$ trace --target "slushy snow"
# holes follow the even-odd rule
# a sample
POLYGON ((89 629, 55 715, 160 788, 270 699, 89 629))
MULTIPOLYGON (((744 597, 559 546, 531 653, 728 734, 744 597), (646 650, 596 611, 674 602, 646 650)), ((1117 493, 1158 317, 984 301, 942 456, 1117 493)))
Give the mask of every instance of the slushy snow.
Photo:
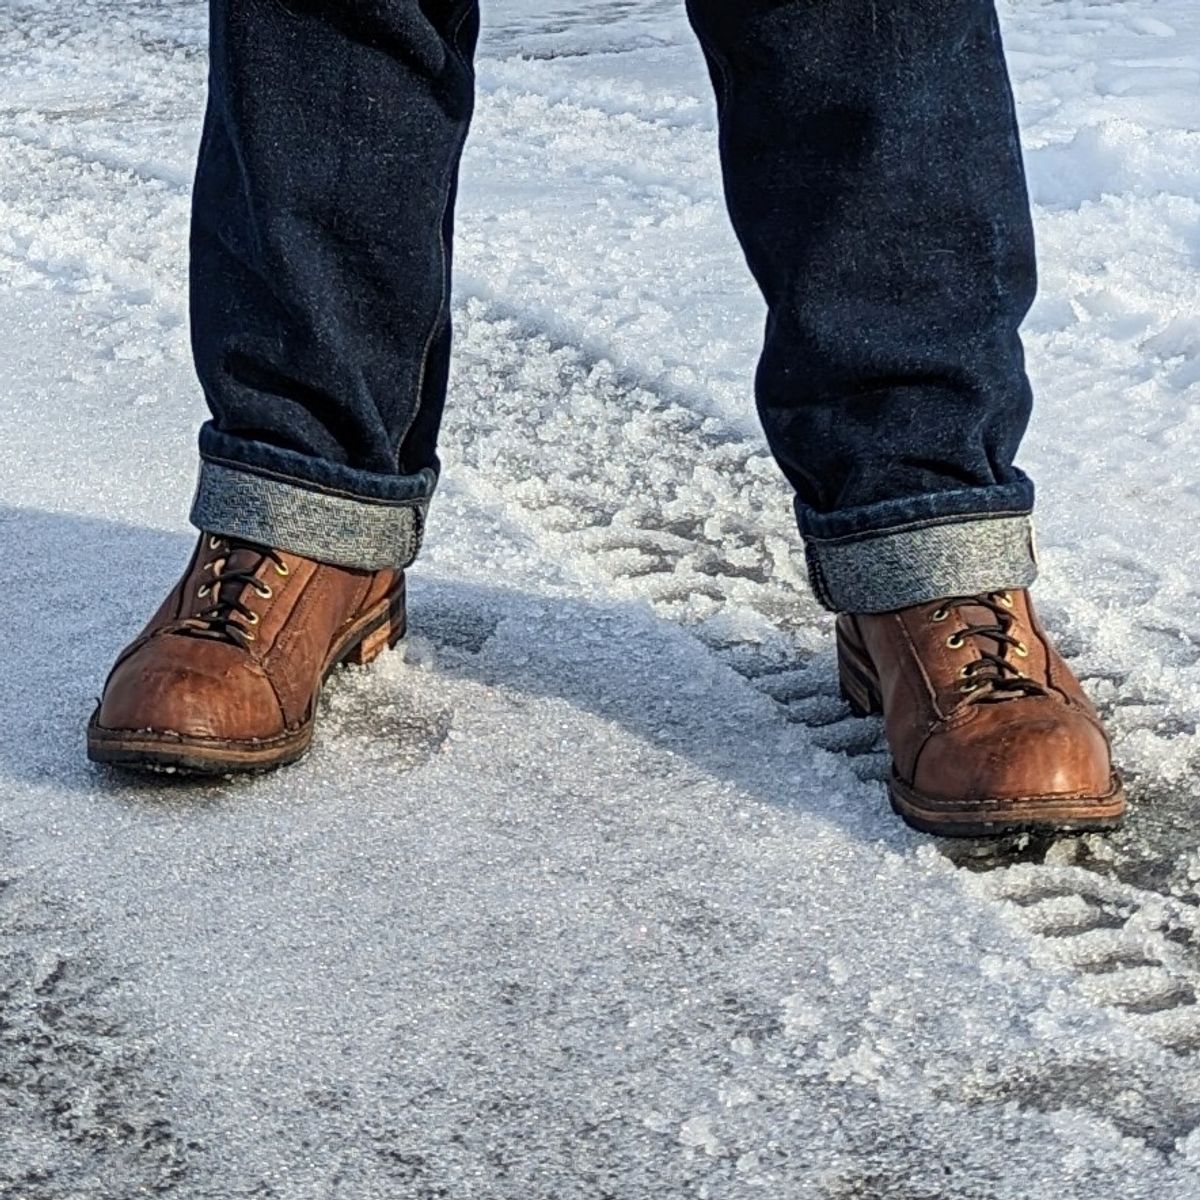
POLYGON ((1003 4, 1041 244, 1043 291, 1026 331, 1039 405, 1021 461, 1040 483, 1041 607, 1110 722, 1135 807, 1120 836, 949 845, 908 832, 887 810, 879 723, 854 721, 836 691, 829 621, 808 595, 786 490, 754 422, 750 385, 764 315, 723 213, 708 79, 677 2, 486 3, 478 117, 465 159, 458 247, 458 353, 427 551, 413 573, 412 640, 374 669, 337 672, 310 760, 255 782, 134 781, 87 765, 82 730, 114 655, 147 616, 186 560, 200 400, 187 357, 187 204, 205 84, 205 10, 198 0, 4 0, 0 24, 0 583, 6 602, 0 693, 0 1196, 17 1200, 122 1200, 149 1194, 220 1200, 693 1200, 1030 1200, 1193 1200, 1200 1192, 1200 857, 1194 833, 1200 811, 1200 11, 1188 0, 1025 0, 1003 4))

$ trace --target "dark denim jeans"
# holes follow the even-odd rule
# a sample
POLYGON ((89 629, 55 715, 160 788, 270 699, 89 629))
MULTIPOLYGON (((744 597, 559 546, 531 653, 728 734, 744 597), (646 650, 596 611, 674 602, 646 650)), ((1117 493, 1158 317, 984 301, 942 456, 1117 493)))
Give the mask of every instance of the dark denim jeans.
MULTIPOLYGON (((757 404, 770 445, 795 492, 815 590, 830 609, 878 612, 949 595, 1028 585, 1035 573, 1031 544, 1032 484, 1012 463, 1029 416, 1030 398, 1018 328, 1035 293, 1034 247, 1017 129, 993 0, 687 0, 719 96, 721 153, 731 218, 768 306, 766 343, 757 379, 757 404)), ((438 471, 436 442, 448 381, 452 223, 459 160, 473 107, 472 60, 479 20, 476 0, 211 0, 211 89, 195 192, 192 246, 192 325, 197 366, 213 415, 201 433, 202 472, 192 520, 199 526, 350 566, 406 565, 415 556, 438 471)))

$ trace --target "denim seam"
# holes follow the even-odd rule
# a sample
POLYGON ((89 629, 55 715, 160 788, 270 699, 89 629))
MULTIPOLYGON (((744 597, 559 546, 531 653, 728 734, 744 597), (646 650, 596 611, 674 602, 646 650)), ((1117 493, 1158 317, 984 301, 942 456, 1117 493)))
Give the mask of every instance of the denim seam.
MULTIPOLYGON (((693 27, 698 39, 711 59, 718 67, 721 79, 721 86, 719 98, 719 108, 723 109, 727 105, 732 92, 732 76, 724 56, 717 51, 712 41, 700 28, 698 23, 693 22, 693 27)), ((718 119, 718 149, 723 144, 723 123, 718 119)))
POLYGON ((809 581, 815 596, 820 604, 827 609, 835 609, 835 604, 827 583, 822 564, 814 546, 806 545, 806 562, 808 567, 809 581))
MULTIPOLYGON (((441 291, 437 313, 425 339, 415 393, 415 405, 409 426, 397 440, 394 460, 398 469, 405 442, 423 402, 429 359, 437 336, 446 319, 451 288, 449 273, 449 256, 445 228, 454 180, 469 131, 469 119, 456 141, 455 151, 442 188, 443 200, 438 221, 437 233, 440 259, 441 291)), ((458 46, 458 36, 472 10, 472 0, 465 0, 462 10, 449 32, 447 43, 450 51, 473 79, 475 71, 458 46)))
POLYGON ((804 532, 804 536, 807 541, 825 546, 835 546, 852 544, 917 530, 955 524, 963 524, 1031 516, 1031 509, 1014 509, 992 512, 955 514, 919 520, 851 534, 828 537, 804 532))
POLYGON ((294 486, 317 494, 333 496, 363 504, 398 508, 426 503, 431 496, 420 496, 402 500, 390 500, 368 496, 322 485, 307 479, 271 469, 245 463, 210 454, 202 454, 202 460, 228 469, 294 486))

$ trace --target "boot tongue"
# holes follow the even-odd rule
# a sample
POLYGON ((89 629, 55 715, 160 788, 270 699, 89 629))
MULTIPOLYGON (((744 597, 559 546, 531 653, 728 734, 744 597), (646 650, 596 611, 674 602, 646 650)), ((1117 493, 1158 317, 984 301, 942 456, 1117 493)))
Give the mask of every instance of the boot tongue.
POLYGON ((214 637, 240 644, 240 640, 224 626, 228 623, 244 628, 247 619, 233 606, 240 600, 246 605, 245 595, 254 585, 245 581, 246 577, 257 572, 267 557, 267 552, 252 545, 234 542, 226 544, 228 549, 214 551, 209 561, 214 576, 223 578, 240 573, 243 577, 220 582, 201 603, 207 617, 198 616, 187 623, 191 627, 183 631, 191 637, 214 637))
MULTIPOLYGON (((253 546, 235 543, 230 548, 223 561, 218 560, 221 575, 228 575, 240 572, 252 573, 258 570, 266 557, 263 551, 253 546)), ((239 579, 221 584, 214 594, 217 604, 231 604, 241 598, 250 585, 239 579)))
MULTIPOLYGON (((1013 678, 993 663, 981 664, 973 679, 985 687, 977 693, 975 698, 978 702, 993 703, 1013 698, 1027 693, 1025 689, 1012 687, 1013 678)), ((960 619, 966 628, 976 627, 989 628, 1001 627, 1008 631, 1013 622, 1006 613, 998 613, 987 605, 968 601, 955 606, 960 619)), ((982 655, 993 654, 1007 661, 1012 661, 1010 656, 1011 644, 994 637, 978 634, 966 639, 982 655)))
MULTIPOLYGON (((983 605, 969 603, 958 606, 958 612, 965 626, 970 627, 993 627, 1005 624, 993 610, 983 605)), ((981 651, 1002 654, 1007 650, 1006 644, 994 638, 982 636, 974 636, 970 640, 981 651)))

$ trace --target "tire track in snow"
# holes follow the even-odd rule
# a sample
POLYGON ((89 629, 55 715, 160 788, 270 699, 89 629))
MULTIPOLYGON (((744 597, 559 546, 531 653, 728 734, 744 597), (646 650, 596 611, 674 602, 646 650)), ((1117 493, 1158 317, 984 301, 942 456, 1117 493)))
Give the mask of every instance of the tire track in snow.
MULTIPOLYGON (((1194 896, 1164 894, 1131 885, 1112 875, 1074 865, 1046 864, 1018 866, 973 878, 968 889, 1004 905, 1011 919, 1039 942, 1047 959, 1073 974, 1072 987, 1079 997, 1112 1013, 1122 1027, 1180 1055, 1191 1056, 1200 1050, 1200 908, 1194 896)), ((1106 858, 1102 839, 1092 839, 1103 866, 1106 858)))
POLYGON ((838 694, 830 637, 831 622, 809 593, 787 488, 764 444, 653 389, 572 347, 558 345, 480 300, 471 300, 460 313, 458 350, 442 446, 448 474, 467 483, 479 498, 523 522, 538 544, 608 591, 647 602, 660 617, 686 626, 711 653, 778 704, 787 719, 810 728, 814 744, 845 756, 855 779, 881 779, 885 766, 877 723, 854 719, 838 694))

